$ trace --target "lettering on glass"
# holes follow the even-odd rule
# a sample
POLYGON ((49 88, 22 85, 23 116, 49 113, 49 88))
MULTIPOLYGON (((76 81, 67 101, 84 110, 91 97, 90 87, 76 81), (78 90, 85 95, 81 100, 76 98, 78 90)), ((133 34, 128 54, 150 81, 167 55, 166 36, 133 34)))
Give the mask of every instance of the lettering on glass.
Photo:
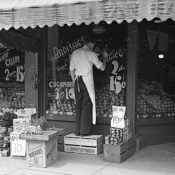
POLYGON ((125 68, 123 64, 119 62, 120 61, 116 58, 121 58, 123 57, 123 53, 120 48, 119 50, 114 53, 116 54, 109 54, 107 61, 107 62, 111 61, 111 63, 113 66, 111 73, 111 76, 109 78, 110 86, 110 90, 115 91, 117 94, 121 92, 124 87, 125 89, 126 85, 124 73, 125 68))

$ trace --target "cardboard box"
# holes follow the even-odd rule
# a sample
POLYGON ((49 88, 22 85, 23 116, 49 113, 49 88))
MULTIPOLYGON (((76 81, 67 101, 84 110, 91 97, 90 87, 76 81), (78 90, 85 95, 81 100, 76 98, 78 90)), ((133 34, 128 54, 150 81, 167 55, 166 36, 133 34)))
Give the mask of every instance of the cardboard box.
POLYGON ((98 135, 82 136, 77 136, 74 134, 69 134, 65 136, 64 137, 64 148, 65 152, 83 153, 88 154, 98 154, 102 152, 103 150, 103 137, 102 135, 98 135))
POLYGON ((41 167, 46 167, 54 163, 58 160, 57 142, 57 138, 55 137, 53 138, 52 138, 48 141, 34 141, 28 140, 27 143, 27 164, 28 166, 41 167))
POLYGON ((124 143, 117 145, 108 144, 104 144, 104 153, 103 157, 104 161, 118 163, 120 163, 124 161, 130 157, 135 153, 136 149, 136 143, 134 139, 130 139, 130 140, 124 143))
POLYGON ((27 164, 28 166, 41 167, 46 167, 54 163, 58 160, 57 141, 57 136, 59 132, 62 132, 62 129, 60 129, 56 131, 43 131, 43 134, 38 134, 34 135, 30 134, 21 134, 20 137, 22 139, 26 139, 27 141, 27 164))

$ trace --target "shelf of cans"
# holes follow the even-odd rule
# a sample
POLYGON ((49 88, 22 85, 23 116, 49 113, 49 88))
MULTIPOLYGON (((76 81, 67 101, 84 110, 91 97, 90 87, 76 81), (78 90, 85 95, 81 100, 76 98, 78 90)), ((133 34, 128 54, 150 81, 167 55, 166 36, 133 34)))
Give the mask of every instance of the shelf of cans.
POLYGON ((17 109, 26 107, 25 106, 25 89, 23 85, 13 84, 15 83, 11 83, 5 84, 7 83, 2 84, 1 82, 0 87, 0 109, 5 108, 12 108, 17 109))
POLYGON ((123 128, 118 128, 110 127, 110 135, 105 136, 105 144, 109 144, 116 145, 127 142, 129 140, 132 138, 132 133, 129 119, 125 119, 125 127, 123 128))

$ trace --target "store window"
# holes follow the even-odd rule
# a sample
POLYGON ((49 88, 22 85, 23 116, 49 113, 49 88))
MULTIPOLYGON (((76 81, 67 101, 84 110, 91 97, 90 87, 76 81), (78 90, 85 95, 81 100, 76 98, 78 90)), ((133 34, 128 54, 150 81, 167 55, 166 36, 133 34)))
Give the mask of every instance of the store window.
POLYGON ((14 49, 6 47, 2 45, 1 44, 0 53, 0 65, 1 69, 0 70, 0 110, 3 111, 13 111, 19 109, 24 108, 25 104, 25 93, 24 95, 25 90, 24 81, 25 83, 24 74, 24 52, 18 51, 14 49))
POLYGON ((108 53, 107 60, 107 66, 105 71, 103 72, 94 67, 93 71, 94 75, 95 90, 96 100, 96 107, 97 117, 110 118, 112 117, 112 106, 126 106, 126 69, 127 27, 127 23, 118 24, 115 22, 109 25, 102 21, 99 25, 92 24, 88 25, 82 24, 79 26, 73 25, 69 27, 65 26, 61 27, 55 26, 49 29, 48 36, 48 60, 47 79, 48 87, 47 91, 48 103, 46 113, 49 114, 53 114, 66 115, 70 116, 75 115, 75 103, 73 97, 73 90, 69 68, 69 63, 71 54, 74 50, 79 48, 83 46, 82 41, 82 35, 89 35, 93 36, 96 42, 94 49, 100 60, 104 51, 108 53))
POLYGON ((174 23, 170 20, 163 22, 159 20, 159 22, 155 21, 150 22, 146 21, 141 22, 140 25, 141 33, 140 37, 139 56, 138 63, 139 67, 138 76, 138 87, 137 110, 137 118, 165 118, 175 117, 175 61, 174 48, 175 44, 174 43, 175 39, 174 30, 174 23))

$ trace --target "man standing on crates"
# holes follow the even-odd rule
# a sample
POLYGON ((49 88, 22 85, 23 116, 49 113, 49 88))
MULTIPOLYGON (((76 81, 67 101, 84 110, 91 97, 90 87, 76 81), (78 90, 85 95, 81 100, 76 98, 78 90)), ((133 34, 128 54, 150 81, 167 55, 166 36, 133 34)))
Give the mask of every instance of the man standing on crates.
POLYGON ((92 38, 88 37, 84 37, 83 40, 83 47, 78 49, 73 52, 71 57, 70 64, 70 72, 73 84, 74 92, 75 92, 76 112, 76 122, 75 120, 76 125, 75 134, 78 135, 90 135, 92 130, 92 124, 96 125, 96 115, 95 94, 94 83, 93 74, 93 65, 95 65, 99 70, 104 71, 106 67, 106 59, 107 55, 105 52, 103 58, 103 62, 100 61, 97 56, 95 52, 92 51, 93 47, 94 47, 95 43, 92 38))

